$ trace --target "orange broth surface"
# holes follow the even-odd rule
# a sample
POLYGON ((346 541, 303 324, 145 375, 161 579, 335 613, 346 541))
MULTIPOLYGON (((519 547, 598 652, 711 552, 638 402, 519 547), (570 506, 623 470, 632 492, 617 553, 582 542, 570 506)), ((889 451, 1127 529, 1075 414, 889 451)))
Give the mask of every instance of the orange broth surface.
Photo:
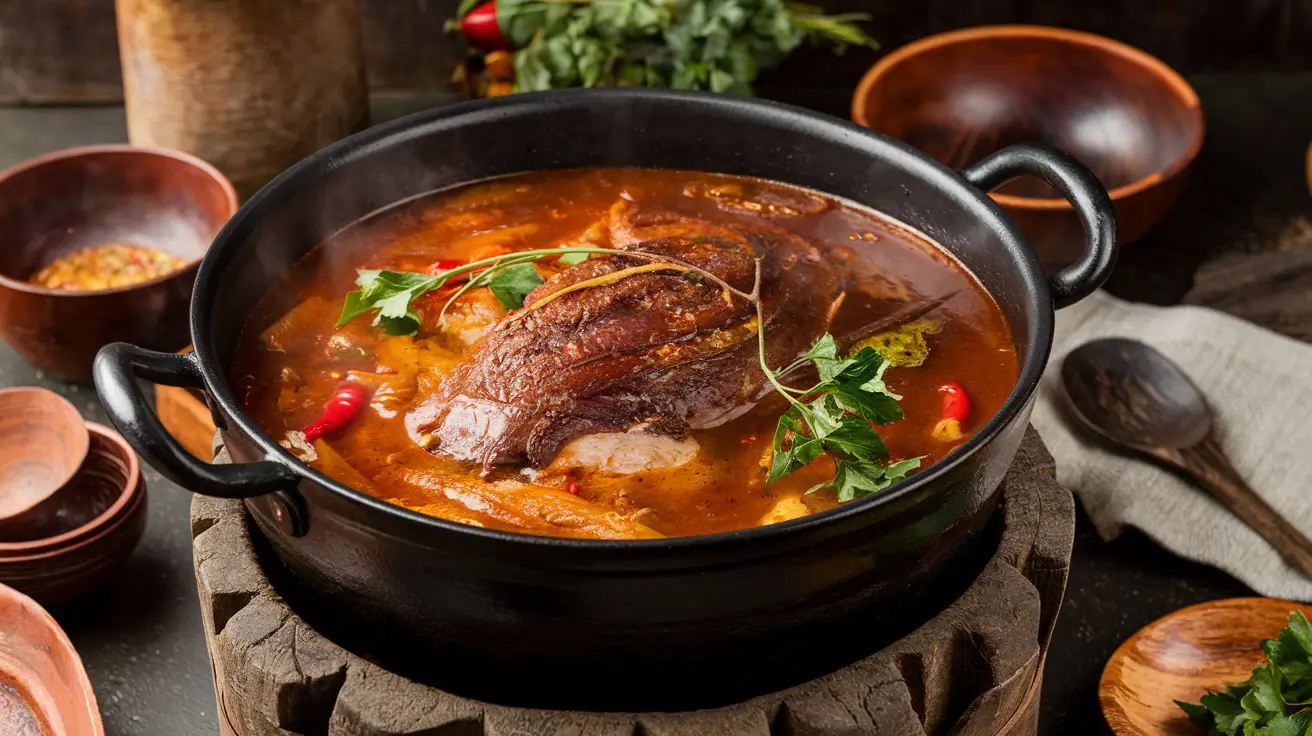
MULTIPOLYGON (((599 512, 633 519, 662 536, 699 535, 759 526, 835 507, 834 491, 804 492, 833 476, 833 463, 825 456, 773 484, 766 483, 772 439, 782 404, 770 400, 727 424, 690 433, 701 448, 694 459, 681 466, 622 475, 595 470, 525 469, 501 465, 482 478, 479 467, 422 449, 406 431, 403 417, 463 359, 481 330, 507 313, 486 288, 472 291, 455 303, 442 326, 436 316, 451 290, 426 295, 414 304, 424 326, 414 337, 387 337, 364 316, 339 330, 334 326, 359 268, 425 272, 439 260, 463 262, 503 252, 596 242, 610 207, 623 195, 641 205, 673 209, 731 227, 738 220, 763 220, 815 243, 845 271, 845 296, 829 331, 868 323, 906 304, 956 293, 927 317, 939 330, 927 336, 929 354, 921 366, 889 368, 886 383, 902 397, 903 420, 877 427, 894 459, 923 456, 922 471, 961 443, 937 440, 931 433, 942 412, 941 384, 957 381, 965 390, 973 408, 963 427, 967 438, 1000 408, 1016 382, 1019 361, 1002 312, 971 275, 938 247, 881 215, 821 194, 752 179, 679 171, 592 169, 520 175, 431 194, 390 208, 344 230, 306 256, 259 304, 242 336, 230 374, 241 402, 264 430, 278 442, 315 420, 342 380, 359 380, 371 390, 370 404, 346 428, 315 443, 313 453, 297 452, 312 466, 355 488, 421 513, 490 528, 556 536, 612 537, 576 520, 580 512, 599 512), (791 198, 823 203, 823 211, 810 214, 783 204, 791 198), (497 481, 514 481, 515 491, 498 491, 497 481)), ((552 259, 536 266, 544 279, 563 268, 552 259)))

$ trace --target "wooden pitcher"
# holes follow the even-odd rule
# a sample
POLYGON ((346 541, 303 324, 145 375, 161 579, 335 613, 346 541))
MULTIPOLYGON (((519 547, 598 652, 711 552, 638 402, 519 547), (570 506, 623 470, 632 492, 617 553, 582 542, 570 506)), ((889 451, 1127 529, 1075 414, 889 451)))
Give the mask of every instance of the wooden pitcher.
POLYGON ((366 126, 368 117, 359 0, 115 0, 129 136, 132 143, 179 149, 206 159, 228 175, 243 200, 282 171, 314 151, 366 126))

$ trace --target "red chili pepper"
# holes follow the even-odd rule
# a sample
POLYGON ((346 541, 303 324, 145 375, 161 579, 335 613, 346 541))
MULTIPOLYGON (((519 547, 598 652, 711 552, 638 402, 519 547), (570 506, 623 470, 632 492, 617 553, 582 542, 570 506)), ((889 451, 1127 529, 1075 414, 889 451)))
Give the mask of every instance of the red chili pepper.
POLYGON ((578 480, 571 474, 566 476, 565 491, 573 495, 578 495, 580 486, 578 480))
POLYGON ((460 31, 467 42, 476 47, 488 51, 507 49, 508 45, 500 27, 497 17, 495 1, 484 3, 472 9, 460 20, 460 31))
POLYGON ((939 387, 939 392, 943 395, 942 404, 942 418, 935 426, 932 432, 933 438, 946 442, 953 442, 961 440, 964 436, 962 425, 969 417, 971 410, 970 400, 961 386, 953 381, 939 387))
POLYGON ((334 395, 326 404, 320 417, 302 430, 306 440, 311 443, 325 435, 335 432, 345 427, 357 416, 368 400, 368 391, 363 385, 353 382, 347 382, 340 385, 334 395))
POLYGON ((445 272, 459 267, 465 265, 464 261, 449 259, 440 259, 429 266, 425 271, 430 275, 440 275, 445 272))

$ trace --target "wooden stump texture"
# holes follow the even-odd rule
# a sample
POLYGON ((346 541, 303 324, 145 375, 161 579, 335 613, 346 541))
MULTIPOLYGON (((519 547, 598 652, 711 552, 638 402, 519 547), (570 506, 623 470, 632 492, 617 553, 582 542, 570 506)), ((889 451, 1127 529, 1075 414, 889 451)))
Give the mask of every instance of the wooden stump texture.
MULTIPOLYGON (((1002 543, 975 583, 941 614, 890 647, 844 669, 796 687, 718 709, 670 713, 592 713, 522 709, 482 703, 405 680, 338 647, 305 624, 274 591, 257 560, 242 502, 196 496, 192 508, 194 566, 215 676, 223 734, 233 736, 542 736, 855 736, 1003 736, 1035 735, 1042 664, 1065 588, 1074 532, 1073 499, 1053 478, 1052 459, 1032 428, 1003 484, 1002 543)), ((226 451, 216 445, 217 462, 227 460, 226 451)))

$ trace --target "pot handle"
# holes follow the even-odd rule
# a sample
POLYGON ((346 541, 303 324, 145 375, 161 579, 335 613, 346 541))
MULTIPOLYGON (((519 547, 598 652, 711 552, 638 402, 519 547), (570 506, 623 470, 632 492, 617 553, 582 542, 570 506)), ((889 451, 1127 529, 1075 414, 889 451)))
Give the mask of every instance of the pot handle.
POLYGON ((1084 227, 1089 244, 1081 259, 1048 278, 1051 296, 1057 308, 1069 306, 1098 289, 1109 277, 1115 265, 1118 250, 1116 217, 1113 205, 1105 189, 1089 170, 1070 155, 1047 146, 1036 144, 1020 144, 1003 148, 959 172, 972 185, 987 192, 1021 175, 1036 176, 1054 187, 1070 202, 1084 227))
POLYGON ((167 431, 146 399, 136 379, 140 377, 154 383, 170 386, 200 388, 203 384, 194 356, 150 351, 120 342, 109 344, 100 350, 94 362, 93 375, 97 391, 111 421, 137 451, 160 473, 182 487, 203 495, 237 499, 248 498, 296 486, 297 475, 281 463, 269 460, 242 464, 219 465, 202 462, 180 445, 167 431))

